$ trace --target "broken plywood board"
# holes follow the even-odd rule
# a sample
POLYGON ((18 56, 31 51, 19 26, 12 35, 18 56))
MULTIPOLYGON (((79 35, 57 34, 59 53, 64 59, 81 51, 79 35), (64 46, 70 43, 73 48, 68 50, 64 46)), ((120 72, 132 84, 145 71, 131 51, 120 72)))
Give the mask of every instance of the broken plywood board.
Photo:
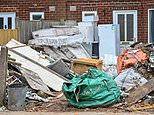
POLYGON ((44 46, 44 51, 48 54, 49 54, 50 57, 56 60, 62 58, 68 60, 68 59, 59 49, 55 48, 51 48, 47 46, 44 46))
POLYGON ((37 62, 33 60, 28 57, 26 57, 26 56, 19 53, 13 50, 9 50, 9 55, 10 53, 11 57, 16 59, 16 61, 21 63, 23 65, 21 66, 32 71, 38 74, 39 76, 47 86, 51 88, 56 91, 61 91, 62 89, 63 82, 66 82, 67 80, 67 79, 60 75, 48 68, 43 66, 37 62))
POLYGON ((19 67, 23 77, 25 77, 25 78, 32 89, 39 90, 39 91, 43 91, 43 92, 48 94, 54 96, 52 92, 51 92, 47 86, 40 78, 37 73, 34 72, 25 68, 21 67, 19 67))
POLYGON ((67 47, 71 53, 72 52, 76 57, 77 58, 91 58, 89 54, 88 53, 81 44, 78 45, 74 47, 70 46, 67 47))
POLYGON ((35 50, 33 49, 29 46, 25 46, 25 44, 23 44, 17 41, 13 40, 11 40, 11 42, 10 40, 6 46, 7 46, 7 47, 12 49, 12 50, 17 52, 21 54, 26 56, 27 57, 28 57, 32 60, 37 62, 44 66, 46 66, 50 65, 50 61, 44 57, 44 59, 42 55, 43 54, 41 54, 35 50), (18 46, 22 46, 23 47, 18 47, 18 46))
POLYGON ((5 45, 9 48, 13 48, 22 47, 26 46, 26 44, 21 43, 13 39, 12 39, 5 45))
POLYGON ((128 104, 133 104, 137 102, 145 96, 154 90, 154 78, 150 80, 142 86, 140 86, 135 90, 130 93, 128 99, 127 97, 126 102, 128 102, 128 104))

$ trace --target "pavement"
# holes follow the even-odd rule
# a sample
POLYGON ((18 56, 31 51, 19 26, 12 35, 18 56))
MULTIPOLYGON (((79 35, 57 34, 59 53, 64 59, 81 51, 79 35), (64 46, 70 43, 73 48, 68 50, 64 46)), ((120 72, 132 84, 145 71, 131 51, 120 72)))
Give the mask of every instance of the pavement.
POLYGON ((12 112, 8 111, 10 112, 0 112, 0 115, 152 115, 152 113, 146 112, 125 112, 119 113, 105 112, 22 112, 24 111, 16 112, 12 112))

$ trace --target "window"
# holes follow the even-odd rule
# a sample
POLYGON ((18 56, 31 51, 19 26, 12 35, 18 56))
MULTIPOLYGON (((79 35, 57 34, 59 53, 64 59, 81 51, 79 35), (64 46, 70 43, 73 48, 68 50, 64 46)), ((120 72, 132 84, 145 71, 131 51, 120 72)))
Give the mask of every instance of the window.
POLYGON ((149 9, 148 14, 148 19, 149 17, 148 24, 148 42, 150 43, 154 43, 154 9, 149 9))
POLYGON ((39 20, 44 19, 44 12, 30 12, 30 21, 41 21, 39 20))
POLYGON ((119 24, 120 28, 120 41, 129 42, 133 42, 137 41, 137 11, 133 11, 132 10, 128 11, 113 11, 113 23, 115 24, 119 24))
POLYGON ((82 21, 87 21, 85 22, 90 21, 90 22, 93 21, 98 21, 98 18, 97 11, 82 11, 82 21))
POLYGON ((0 12, 0 29, 15 29, 15 23, 16 13, 14 12, 0 12))

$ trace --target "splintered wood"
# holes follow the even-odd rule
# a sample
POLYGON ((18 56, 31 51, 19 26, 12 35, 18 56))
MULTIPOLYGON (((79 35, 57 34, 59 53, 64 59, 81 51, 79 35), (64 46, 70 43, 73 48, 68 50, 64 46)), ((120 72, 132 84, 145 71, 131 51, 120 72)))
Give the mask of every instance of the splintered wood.
POLYGON ((154 78, 150 79, 147 83, 142 86, 138 87, 135 91, 132 91, 129 95, 129 96, 126 100, 127 103, 128 101, 128 104, 133 104, 137 102, 145 96, 154 90, 154 78))

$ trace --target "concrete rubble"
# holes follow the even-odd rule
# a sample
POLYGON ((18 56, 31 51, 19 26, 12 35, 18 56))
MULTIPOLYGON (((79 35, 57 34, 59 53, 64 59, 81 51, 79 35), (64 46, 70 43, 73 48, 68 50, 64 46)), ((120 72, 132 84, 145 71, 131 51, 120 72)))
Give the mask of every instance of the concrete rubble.
MULTIPOLYGON (((154 48, 153 44, 149 45, 141 43, 136 43, 132 45, 126 49, 118 56, 107 54, 99 59, 92 59, 90 55, 87 51, 82 44, 84 40, 83 36, 79 34, 81 33, 75 28, 55 28, 49 29, 36 31, 32 33, 34 39, 29 41, 28 45, 19 42, 12 39, 6 46, 8 49, 8 65, 6 79, 6 90, 3 101, 4 102, 4 106, 0 108, 0 111, 5 111, 4 108, 12 108, 18 104, 15 110, 34 111, 54 111, 84 110, 88 108, 87 112, 97 108, 90 107, 84 108, 79 108, 73 107, 68 101, 64 94, 64 84, 68 83, 70 88, 77 83, 71 84, 71 80, 74 78, 79 80, 78 77, 82 77, 85 75, 89 75, 89 78, 87 76, 89 87, 93 81, 88 81, 91 76, 95 76, 88 74, 89 68, 95 68, 95 69, 111 79, 115 82, 118 90, 120 90, 120 98, 109 106, 107 108, 113 111, 124 111, 145 110, 148 108, 153 109, 154 99, 154 94, 153 92, 154 88, 153 83, 154 67, 154 63, 153 59, 154 55, 154 48), (10 98, 10 89, 9 89, 12 84, 21 84, 27 87, 25 90, 25 94, 23 100, 17 100, 16 104, 9 103, 17 96, 10 98), (19 103, 23 103, 21 101, 25 102, 24 103, 21 108, 19 107, 19 103), (151 107, 146 107, 149 105, 151 107)), ((83 99, 79 95, 84 95, 89 94, 94 92, 92 88, 97 87, 98 89, 94 91, 99 91, 100 86, 94 86, 88 89, 88 86, 83 87, 83 89, 80 88, 81 83, 79 86, 75 88, 74 92, 77 103, 83 99), (86 90, 88 92, 83 92, 86 90)), ((102 78, 94 72, 95 75, 98 79, 97 83, 99 83, 99 77, 102 78)), ((100 111, 105 109, 101 106, 97 107, 100 111)), ((103 88, 108 86, 107 82, 103 83, 107 85, 101 85, 103 88)), ((96 94, 95 96, 88 98, 90 100, 95 99, 96 94)), ((18 87, 14 87, 19 95, 18 87)), ((79 83, 86 82, 83 78, 79 83)), ((91 78, 94 80, 97 78, 91 78)), ((112 91, 112 87, 109 87, 112 91)))

